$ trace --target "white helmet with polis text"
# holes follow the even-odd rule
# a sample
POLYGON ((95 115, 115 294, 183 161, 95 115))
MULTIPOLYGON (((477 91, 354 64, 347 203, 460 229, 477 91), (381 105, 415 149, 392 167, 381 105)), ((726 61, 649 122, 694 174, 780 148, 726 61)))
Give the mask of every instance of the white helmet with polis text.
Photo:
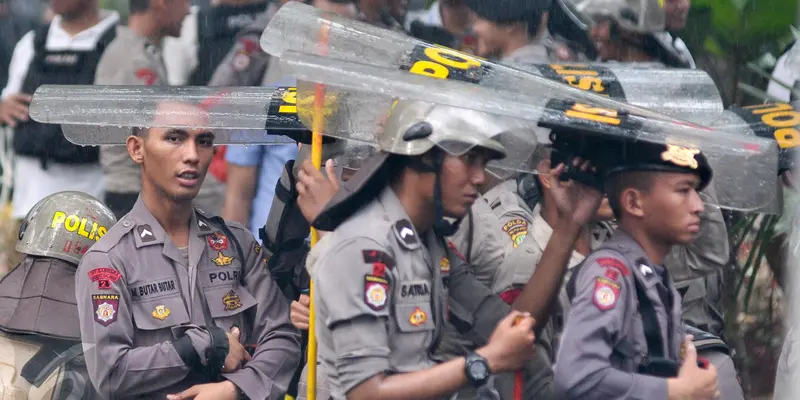
POLYGON ((57 258, 73 264, 79 264, 83 254, 109 230, 117 222, 113 212, 97 199, 83 192, 71 191, 66 191, 53 194, 39 201, 26 216, 20 227, 16 251, 28 255, 57 258))

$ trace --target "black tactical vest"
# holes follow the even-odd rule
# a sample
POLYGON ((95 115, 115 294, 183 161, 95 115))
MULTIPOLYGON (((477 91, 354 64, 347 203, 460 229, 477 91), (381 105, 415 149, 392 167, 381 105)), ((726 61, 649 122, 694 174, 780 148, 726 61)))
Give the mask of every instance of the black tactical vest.
MULTIPOLYGON (((67 50, 51 51, 46 49, 46 41, 50 28, 49 24, 37 28, 34 33, 34 55, 22 87, 22 93, 33 94, 39 86, 49 84, 93 85, 95 77, 95 72, 104 50, 116 36, 116 24, 108 28, 99 40, 94 49, 87 51, 67 50)), ((14 132, 13 145, 17 155, 39 158, 44 169, 50 161, 65 164, 83 164, 99 162, 99 148, 95 146, 79 146, 71 143, 64 136, 59 124, 42 124, 29 119, 19 124, 14 132)))
POLYGON ((199 11, 197 16, 198 28, 198 66, 193 72, 188 84, 192 86, 203 86, 207 85, 216 69, 235 43, 238 33, 252 24, 260 14, 266 11, 267 2, 241 6, 233 6, 221 5, 203 9, 199 11))

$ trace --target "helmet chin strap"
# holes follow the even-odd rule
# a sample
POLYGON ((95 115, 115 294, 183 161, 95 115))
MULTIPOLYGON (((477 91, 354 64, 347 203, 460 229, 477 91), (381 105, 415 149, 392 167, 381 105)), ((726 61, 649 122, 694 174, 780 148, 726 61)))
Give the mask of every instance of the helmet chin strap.
POLYGON ((422 172, 431 172, 435 174, 434 193, 435 219, 433 226, 434 233, 438 236, 443 237, 449 237, 456 233, 463 218, 458 219, 452 223, 448 221, 444 218, 444 211, 442 198, 441 181, 441 172, 445 154, 441 151, 436 151, 433 160, 433 166, 424 163, 421 159, 417 158, 412 162, 411 167, 422 172))

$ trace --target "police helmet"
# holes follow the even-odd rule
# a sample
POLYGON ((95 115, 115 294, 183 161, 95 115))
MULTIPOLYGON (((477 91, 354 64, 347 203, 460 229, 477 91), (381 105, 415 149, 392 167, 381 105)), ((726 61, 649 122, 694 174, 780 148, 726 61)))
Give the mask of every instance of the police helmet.
POLYGON ((97 199, 83 192, 71 191, 65 191, 50 195, 41 200, 31 209, 22 222, 19 232, 18 240, 15 248, 18 252, 29 255, 56 258, 77 265, 88 248, 102 237, 117 222, 113 212, 97 199))

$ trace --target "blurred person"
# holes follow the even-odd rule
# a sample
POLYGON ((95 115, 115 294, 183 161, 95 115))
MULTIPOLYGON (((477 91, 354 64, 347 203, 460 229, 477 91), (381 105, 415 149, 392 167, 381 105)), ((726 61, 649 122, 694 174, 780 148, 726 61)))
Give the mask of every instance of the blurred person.
POLYGON ((357 0, 356 2, 359 13, 358 19, 364 22, 381 27, 397 31, 403 31, 403 26, 402 21, 404 20, 407 6, 407 0, 357 0))
MULTIPOLYGON (((101 58, 96 71, 95 85, 168 85, 166 70, 161 57, 161 42, 164 37, 176 37, 180 34, 182 21, 189 11, 189 0, 129 0, 129 16, 127 26, 118 26, 115 40, 111 42, 101 58)), ((119 146, 102 146, 100 150, 100 160, 103 167, 105 183, 105 193, 104 200, 119 220, 132 209, 141 190, 141 172, 139 166, 130 159, 126 146, 119 146)))
POLYGON ((102 199, 104 190, 102 171, 99 164, 99 148, 95 146, 80 146, 70 143, 64 136, 59 125, 38 123, 29 118, 28 109, 32 93, 42 84, 93 84, 98 63, 108 44, 114 39, 116 32, 115 27, 119 20, 119 13, 98 9, 98 0, 50 0, 50 6, 56 14, 52 22, 29 32, 17 43, 9 68, 9 80, 0 97, 0 121, 14 128, 14 185, 12 217, 16 219, 24 217, 34 204, 49 194, 67 190, 77 190, 102 199))
POLYGON ((491 0, 464 0, 473 13, 474 19, 472 29, 477 38, 477 55, 486 58, 493 58, 507 64, 524 64, 545 63, 570 60, 571 56, 567 47, 558 45, 552 40, 547 29, 548 14, 552 3, 550 0, 505 0, 501 1, 491 0))
MULTIPOLYGON (((86 349, 86 363, 93 385, 106 398, 144 398, 237 400, 243 398, 258 400, 276 400, 284 395, 300 357, 299 334, 289 321, 289 307, 266 268, 262 247, 244 226, 203 212, 192 206, 213 158, 214 133, 206 129, 178 129, 151 128, 135 130, 126 143, 129 155, 142 169, 142 191, 133 209, 87 252, 81 261, 76 276, 76 290, 82 343, 86 349), (110 278, 104 283, 94 279, 101 272, 110 278)), ((203 116, 199 106, 166 102, 158 105, 155 111, 158 117, 177 116, 179 124, 191 126, 203 116)))
POLYGON ((768 94, 779 101, 786 102, 791 102, 800 99, 800 46, 799 41, 793 41, 784 51, 779 57, 773 70, 767 89, 768 94))
POLYGON ((249 26, 262 14, 267 12, 269 4, 266 0, 216 0, 207 8, 192 7, 190 14, 185 18, 179 38, 165 38, 163 54, 170 84, 178 86, 186 85, 195 86, 204 86, 208 84, 214 72, 234 44, 239 32, 249 26))
POLYGON ((473 18, 470 10, 466 5, 464 0, 442 0, 434 2, 428 9, 408 13, 405 23, 405 30, 412 36, 425 41, 471 53, 475 52, 476 39, 471 30, 473 18))
POLYGON ((0 83, 4 88, 7 83, 9 76, 8 66, 9 66, 14 48, 17 43, 23 36, 34 28, 34 20, 23 14, 15 13, 10 0, 0 0, 0 63, 3 67, 0 70, 0 83))
MULTIPOLYGON (((76 400, 99 399, 90 382, 81 347, 75 288, 75 278, 77 266, 88 248, 108 232, 116 222, 113 213, 98 200, 84 193, 69 191, 49 195, 36 204, 26 216, 20 230, 16 248, 25 258, 0 280, 0 365, 7 367, 0 370, 0 391, 4 398, 19 400, 76 400)), ((97 279, 109 279, 100 272, 97 279)))

